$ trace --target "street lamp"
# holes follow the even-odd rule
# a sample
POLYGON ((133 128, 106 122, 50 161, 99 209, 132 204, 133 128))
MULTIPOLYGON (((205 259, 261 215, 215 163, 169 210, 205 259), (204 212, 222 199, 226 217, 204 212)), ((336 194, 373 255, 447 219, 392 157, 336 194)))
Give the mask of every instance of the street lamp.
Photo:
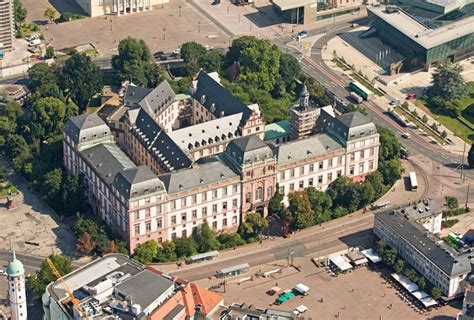
POLYGON ((163 40, 166 40, 166 28, 163 28, 163 40))
POLYGON ((200 29, 201 21, 198 21, 198 32, 199 34, 201 30, 200 29))
POLYGON ((182 7, 183 6, 179 5, 179 17, 181 17, 181 11, 182 7))

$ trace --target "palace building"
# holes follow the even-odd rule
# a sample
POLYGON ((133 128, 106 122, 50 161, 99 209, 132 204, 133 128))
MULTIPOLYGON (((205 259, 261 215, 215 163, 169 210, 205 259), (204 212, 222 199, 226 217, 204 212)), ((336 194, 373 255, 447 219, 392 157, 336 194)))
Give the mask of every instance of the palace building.
POLYGON ((310 102, 307 90, 303 89, 299 103, 291 107, 292 122, 279 127, 295 131, 283 134, 288 138, 277 143, 276 139, 264 140, 266 129, 264 119, 257 104, 245 105, 221 84, 217 73, 208 74, 201 71, 191 84, 189 95, 176 95, 165 80, 155 89, 138 88, 130 84, 123 89, 120 118, 102 120, 97 113, 73 117, 66 123, 64 133, 64 165, 70 174, 84 173, 87 184, 87 197, 94 212, 110 226, 112 230, 128 243, 132 252, 137 245, 151 239, 159 243, 179 237, 189 236, 198 230, 205 220, 215 232, 234 232, 249 212, 258 212, 266 216, 269 199, 278 191, 284 195, 283 205, 287 205, 287 194, 310 187, 326 190, 330 183, 342 175, 361 182, 367 174, 377 170, 379 138, 375 125, 363 115, 357 112, 336 116, 332 107, 317 107, 310 102), (311 120, 306 122, 293 118, 301 116, 301 110, 312 110, 311 120))

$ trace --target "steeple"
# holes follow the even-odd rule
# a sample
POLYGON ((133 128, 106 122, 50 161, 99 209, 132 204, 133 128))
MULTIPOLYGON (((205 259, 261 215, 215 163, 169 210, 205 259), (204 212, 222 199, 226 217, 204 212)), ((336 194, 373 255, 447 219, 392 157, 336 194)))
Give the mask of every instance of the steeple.
POLYGON ((10 241, 10 245, 12 254, 7 266, 6 273, 8 278, 9 286, 9 298, 12 315, 11 320, 26 320, 27 318, 26 292, 25 287, 25 270, 23 265, 20 260, 17 259, 15 250, 10 241))
POLYGON ((309 105, 309 92, 308 92, 306 84, 303 84, 303 87, 300 93, 300 107, 303 108, 307 108, 309 105))

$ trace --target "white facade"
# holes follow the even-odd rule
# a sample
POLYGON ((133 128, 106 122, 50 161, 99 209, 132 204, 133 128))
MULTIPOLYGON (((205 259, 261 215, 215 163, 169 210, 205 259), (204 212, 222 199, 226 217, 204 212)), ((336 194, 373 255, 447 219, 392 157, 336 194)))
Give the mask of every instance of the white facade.
POLYGON ((76 2, 89 16, 93 17, 112 14, 120 16, 134 13, 139 12, 151 10, 153 6, 162 5, 169 2, 168 0, 76 0, 76 2))

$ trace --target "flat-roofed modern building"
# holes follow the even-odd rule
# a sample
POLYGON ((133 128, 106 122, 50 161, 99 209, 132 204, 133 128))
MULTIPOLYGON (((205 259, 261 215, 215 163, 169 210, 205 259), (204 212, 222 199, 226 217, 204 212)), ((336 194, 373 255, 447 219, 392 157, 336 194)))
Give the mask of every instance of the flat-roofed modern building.
POLYGON ((168 0, 75 0, 78 5, 85 11, 88 16, 92 17, 104 15, 125 15, 145 11, 151 10, 153 6, 162 5, 169 2, 168 0))
POLYGON ((217 294, 187 281, 175 277, 171 278, 152 267, 145 266, 122 254, 109 254, 97 259, 66 275, 62 279, 78 301, 77 306, 71 303, 62 281, 58 280, 48 285, 42 299, 44 314, 43 320, 116 319, 158 320, 169 319, 180 320, 196 318, 198 314, 205 318, 209 316, 223 304, 223 298, 217 294))
POLYGON ((447 13, 463 7, 474 2, 471 0, 398 0, 394 1, 389 1, 396 5, 410 6, 415 7, 434 12, 441 14, 447 13))
POLYGON ((441 290, 447 298, 453 298, 464 294, 463 280, 472 272, 472 253, 468 252, 458 252, 443 243, 440 239, 435 237, 430 231, 431 227, 426 224, 427 219, 432 218, 437 216, 439 212, 432 211, 434 202, 421 201, 398 209, 380 212, 375 213, 374 232, 379 238, 383 240, 430 282, 441 290))
POLYGON ((13 49, 14 28, 13 7, 13 0, 0 0, 0 50, 5 51, 9 51, 13 49))
POLYGON ((474 16, 470 16, 440 27, 433 29, 415 19, 406 13, 402 9, 395 7, 373 7, 368 9, 369 14, 375 18, 371 26, 378 31, 378 37, 396 49, 406 57, 406 61, 409 61, 411 65, 428 68, 434 63, 447 59, 455 62, 468 57, 474 52, 474 16))
POLYGON ((287 23, 298 24, 308 24, 327 19, 332 19, 338 16, 346 14, 353 14, 360 11, 363 2, 359 0, 271 0, 275 11, 279 13, 287 23))

